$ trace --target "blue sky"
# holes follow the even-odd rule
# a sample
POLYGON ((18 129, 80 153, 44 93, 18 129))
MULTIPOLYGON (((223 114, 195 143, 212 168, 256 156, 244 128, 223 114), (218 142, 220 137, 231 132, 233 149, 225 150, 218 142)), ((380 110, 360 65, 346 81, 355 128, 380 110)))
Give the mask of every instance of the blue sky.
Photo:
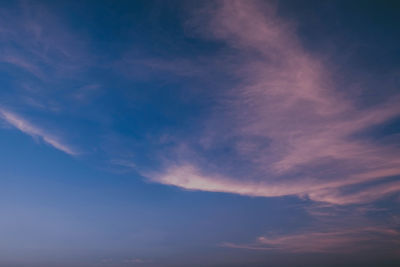
POLYGON ((287 1, 2 1, 0 8, 0 266, 363 266, 394 266, 400 263, 400 146, 400 77, 399 3, 392 1, 287 1))

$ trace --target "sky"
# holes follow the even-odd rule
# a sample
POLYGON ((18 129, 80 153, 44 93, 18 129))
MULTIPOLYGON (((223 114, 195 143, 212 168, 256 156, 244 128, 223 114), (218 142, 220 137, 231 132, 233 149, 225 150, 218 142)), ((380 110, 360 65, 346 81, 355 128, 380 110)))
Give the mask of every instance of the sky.
POLYGON ((399 1, 286 0, 278 1, 229 0, 203 1, 86 0, 80 1, 29 1, 7 0, 0 3, 0 267, 65 267, 186 266, 398 266, 400 262, 400 32, 399 1))

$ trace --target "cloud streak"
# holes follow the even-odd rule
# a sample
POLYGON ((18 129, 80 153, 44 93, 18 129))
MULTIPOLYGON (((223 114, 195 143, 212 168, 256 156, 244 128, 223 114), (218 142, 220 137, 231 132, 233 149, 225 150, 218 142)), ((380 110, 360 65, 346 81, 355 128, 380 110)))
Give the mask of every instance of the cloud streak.
POLYGON ((374 249, 378 246, 387 246, 392 247, 388 252, 397 253, 396 249, 400 244, 398 239, 400 235, 398 231, 391 229, 372 227, 362 227, 357 229, 348 229, 340 231, 314 232, 308 232, 304 233, 278 236, 261 236, 257 238, 256 242, 248 244, 223 243, 222 246, 231 248, 255 250, 282 250, 293 253, 354 253, 374 249))
POLYGON ((26 120, 12 112, 8 111, 3 108, 0 108, 0 117, 8 123, 14 127, 22 132, 31 136, 34 138, 38 138, 42 140, 49 145, 67 154, 74 156, 78 154, 75 150, 61 141, 56 137, 50 134, 46 131, 32 124, 26 120))

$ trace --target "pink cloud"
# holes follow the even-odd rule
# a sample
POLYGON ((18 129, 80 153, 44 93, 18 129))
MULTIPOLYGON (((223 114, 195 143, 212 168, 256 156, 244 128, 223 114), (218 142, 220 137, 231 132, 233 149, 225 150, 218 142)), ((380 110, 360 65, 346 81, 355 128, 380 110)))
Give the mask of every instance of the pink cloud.
POLYGON ((240 64, 226 63, 226 71, 242 81, 229 90, 220 101, 219 111, 205 121, 205 129, 200 135, 201 141, 181 140, 186 152, 180 152, 174 160, 166 160, 166 171, 151 176, 151 180, 192 190, 233 193, 252 196, 278 196, 291 195, 306 196, 313 200, 339 204, 348 204, 368 202, 400 191, 397 183, 386 183, 383 178, 400 175, 400 152, 397 146, 384 145, 364 139, 354 139, 353 135, 392 119, 400 115, 399 94, 386 103, 377 103, 372 107, 364 108, 335 88, 326 64, 320 59, 303 48, 295 33, 293 25, 276 16, 274 9, 259 2, 239 1, 221 1, 208 11, 205 19, 196 21, 206 25, 205 34, 225 43, 240 64), (205 150, 218 146, 222 139, 229 139, 234 140, 229 144, 241 160, 234 165, 225 159, 209 161, 191 145, 194 141, 205 150), (360 191, 351 196, 342 193, 344 186, 360 186, 360 191), (241 174, 227 171, 240 167, 241 162, 251 162, 241 174), (268 147, 249 141, 254 136, 268 141, 268 147), (379 180, 384 184, 365 188, 364 183, 379 180))
POLYGON ((19 116, 11 112, 4 109, 5 108, 0 108, 0 117, 8 123, 20 131, 33 137, 42 139, 44 142, 57 149, 67 154, 72 155, 77 155, 77 152, 69 146, 62 142, 58 138, 44 130, 32 124, 26 120, 19 116))
POLYGON ((395 249, 399 247, 400 243, 399 241, 400 233, 397 231, 392 229, 373 227, 360 227, 362 228, 351 229, 347 229, 339 231, 315 232, 308 232, 304 233, 278 236, 274 235, 272 237, 268 236, 261 236, 253 243, 247 244, 223 243, 222 246, 241 249, 260 250, 282 250, 294 253, 353 253, 367 250, 375 248, 380 245, 388 245, 393 248, 389 252, 396 252, 395 249))

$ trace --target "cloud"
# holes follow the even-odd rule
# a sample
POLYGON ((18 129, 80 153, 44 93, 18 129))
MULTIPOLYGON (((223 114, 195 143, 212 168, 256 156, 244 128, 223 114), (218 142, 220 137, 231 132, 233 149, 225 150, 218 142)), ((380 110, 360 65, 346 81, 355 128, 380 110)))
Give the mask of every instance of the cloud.
POLYGON ((186 165, 184 166, 172 167, 165 173, 158 175, 153 175, 152 180, 164 184, 178 186, 190 190, 198 190, 214 192, 221 192, 241 194, 241 195, 269 197, 276 196, 281 196, 297 194, 304 194, 309 191, 312 184, 295 185, 293 184, 285 185, 280 183, 276 184, 264 182, 256 182, 236 180, 218 175, 203 175, 194 167, 190 165, 186 165))
POLYGON ((63 74, 68 73, 72 70, 77 70, 86 65, 88 56, 84 48, 84 43, 81 36, 76 35, 72 33, 67 24, 62 22, 61 19, 45 6, 39 3, 32 4, 32 3, 23 1, 10 6, 9 8, 2 7, 0 10, 1 17, 0 22, 4 25, 6 25, 8 30, 0 31, 0 38, 3 42, 0 56, 0 60, 13 64, 30 72, 39 78, 45 81, 52 79, 54 74, 63 74))
POLYGON ((313 200, 339 204, 350 204, 368 202, 399 192, 398 182, 388 182, 386 178, 400 175, 400 152, 398 147, 371 139, 354 137, 363 132, 400 116, 399 95, 392 96, 391 100, 368 106, 353 98, 342 89, 336 88, 326 64, 323 60, 304 49, 295 33, 293 25, 276 16, 275 8, 256 1, 221 1, 201 14, 205 17, 194 20, 201 26, 203 36, 222 42, 235 60, 226 61, 225 71, 240 82, 223 93, 223 97, 216 100, 218 105, 217 111, 202 121, 204 129, 189 138, 180 140, 180 147, 185 146, 185 151, 177 153, 175 159, 165 159, 165 170, 149 176, 151 180, 192 190, 235 193, 252 196, 278 196, 291 195, 306 196, 313 200), (350 187, 357 191, 351 196, 344 192, 350 187), (379 186, 365 186, 372 181, 381 181, 379 186), (222 153, 223 148, 230 148, 230 153, 222 153))
POLYGON ((4 109, 5 108, 0 108, 0 117, 8 123, 22 132, 31 136, 35 138, 40 138, 44 142, 61 151, 67 154, 72 155, 77 155, 77 152, 73 149, 59 140, 58 138, 50 134, 46 131, 32 124, 21 117, 11 112, 4 109))
MULTIPOLYGON (((231 193, 250 196, 261 197, 276 197, 292 195, 306 196, 315 201, 327 202, 340 205, 372 202, 384 196, 396 193, 400 190, 400 184, 398 181, 385 183, 381 185, 359 189, 359 191, 348 193, 341 192, 340 188, 360 183, 360 180, 354 179, 326 182, 321 182, 317 180, 298 179, 294 181, 288 181, 284 182, 280 181, 245 181, 219 175, 204 175, 197 169, 191 165, 186 165, 172 167, 166 172, 156 175, 153 174, 151 180, 163 184, 177 186, 189 190, 199 190, 203 191, 231 193)), ((374 178, 385 176, 391 176, 390 174, 398 174, 400 169, 394 169, 393 173, 380 174, 379 176, 371 176, 374 178)))
POLYGON ((39 67, 28 60, 22 57, 17 55, 13 55, 9 53, 8 54, 1 57, 0 58, 1 61, 17 66, 22 69, 29 72, 38 78, 43 79, 45 75, 44 75, 42 71, 39 67))
POLYGON ((347 229, 339 231, 315 232, 308 232, 297 234, 274 236, 261 236, 257 238, 256 242, 249 244, 222 243, 222 246, 241 249, 260 250, 281 250, 293 253, 353 253, 377 248, 378 247, 386 247, 388 252, 396 252, 400 244, 399 240, 400 234, 397 230, 377 227, 362 227, 355 229, 347 229))
POLYGON ((82 81, 82 77, 87 76, 88 65, 92 62, 92 56, 86 48, 87 39, 72 29, 62 17, 57 15, 57 10, 51 10, 51 6, 47 6, 40 3, 33 4, 29 1, 17 1, 10 5, 0 7, 0 23, 6 28, 0 32, 1 48, 0 53, 0 66, 8 79, 2 86, 8 88, 1 93, 3 102, 7 102, 7 106, 29 105, 33 108, 46 109, 51 112, 58 112, 63 109, 70 108, 74 104, 78 104, 77 100, 83 100, 89 97, 94 88, 81 86, 83 84, 95 84, 86 77, 86 81, 82 81), (70 90, 80 86, 82 90, 70 90), (68 99, 70 103, 65 103, 68 99))
POLYGON ((392 182, 387 182, 383 184, 369 187, 362 190, 345 194, 340 192, 339 190, 329 190, 325 191, 323 190, 314 192, 309 194, 310 198, 314 200, 321 201, 338 204, 352 204, 359 203, 372 202, 382 197, 396 193, 400 191, 400 181, 396 181, 392 182))
MULTIPOLYGON (((86 48, 87 39, 71 28, 64 16, 60 16, 57 9, 49 5, 27 1, 17 1, 0 7, 0 24, 5 27, 0 30, 1 49, 0 54, 0 66, 5 76, 2 86, 4 90, 0 91, 0 97, 7 108, 0 106, 0 116, 8 123, 21 131, 39 139, 57 149, 71 155, 76 155, 77 151, 66 144, 55 135, 50 134, 48 130, 35 125, 19 115, 8 110, 12 110, 16 107, 23 108, 25 114, 37 109, 44 116, 57 114, 58 119, 67 113, 76 119, 89 112, 75 111, 82 106, 87 106, 90 98, 94 98, 96 92, 100 85, 92 82, 87 72, 91 56, 90 52, 86 48)), ((63 120, 58 122, 63 124, 63 120)))

